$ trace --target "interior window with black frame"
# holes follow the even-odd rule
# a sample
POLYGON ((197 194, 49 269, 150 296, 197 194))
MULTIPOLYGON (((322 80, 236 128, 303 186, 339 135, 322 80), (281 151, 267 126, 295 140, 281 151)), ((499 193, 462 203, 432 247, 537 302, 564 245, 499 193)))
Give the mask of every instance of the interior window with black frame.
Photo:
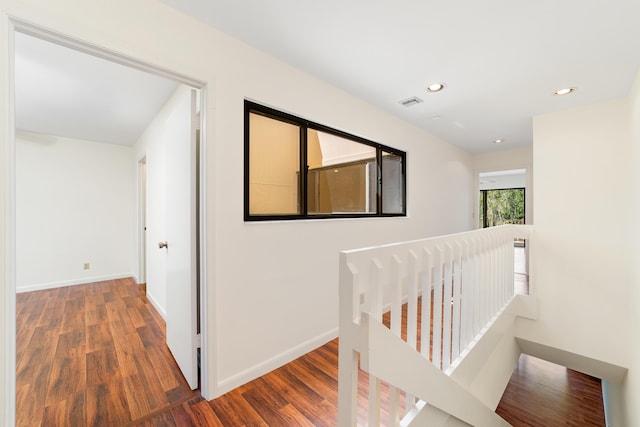
POLYGON ((261 220, 385 216, 406 216, 405 168, 407 153, 387 146, 290 115, 249 101, 245 101, 245 221, 261 220))

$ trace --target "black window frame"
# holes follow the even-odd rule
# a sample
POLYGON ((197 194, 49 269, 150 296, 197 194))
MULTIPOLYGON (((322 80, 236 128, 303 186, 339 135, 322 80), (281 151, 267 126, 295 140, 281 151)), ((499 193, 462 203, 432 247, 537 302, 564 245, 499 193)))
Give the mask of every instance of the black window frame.
POLYGON ((406 197, 406 152, 324 125, 247 100, 244 100, 244 221, 269 221, 292 220, 385 217, 406 217, 407 208, 406 197), (372 147, 376 149, 376 213, 370 213, 308 214, 308 185, 307 181, 309 169, 307 159, 307 140, 308 130, 323 132, 372 147), (252 113, 264 116, 272 119, 299 126, 300 130, 299 165, 299 181, 298 186, 300 206, 300 214, 279 214, 275 215, 263 214, 250 214, 250 117, 252 113), (383 204, 382 203, 383 197, 382 156, 384 152, 401 157, 402 161, 402 213, 382 213, 383 204))

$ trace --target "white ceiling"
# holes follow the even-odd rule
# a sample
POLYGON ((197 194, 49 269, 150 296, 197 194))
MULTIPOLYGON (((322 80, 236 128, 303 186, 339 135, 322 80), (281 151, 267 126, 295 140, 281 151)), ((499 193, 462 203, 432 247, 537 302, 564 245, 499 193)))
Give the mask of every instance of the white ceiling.
POLYGON ((128 145, 134 144, 146 127, 175 90, 178 84, 169 80, 17 32, 15 39, 15 66, 16 130, 115 144, 128 145))
MULTIPOLYGON (((527 146, 532 143, 532 116, 627 95, 640 66, 640 0, 538 0, 534 2, 519 0, 398 0, 277 0, 263 1, 241 0, 160 0, 173 7, 327 81, 473 153, 527 146), (435 94, 426 93, 425 87, 434 82, 446 82, 446 90, 435 94), (568 86, 578 87, 574 95, 553 97, 553 91, 568 86), (399 101, 416 95, 425 101, 411 107, 400 106, 399 101), (491 144, 496 137, 504 140, 505 144, 491 144)), ((16 34, 16 127, 21 130, 113 143, 132 144, 176 87, 176 83, 22 34, 16 34)))
POLYGON ((479 189, 482 190, 505 189, 516 188, 526 188, 526 169, 516 169, 514 170, 505 170, 479 173, 478 179, 479 189))
POLYGON ((471 152, 480 152, 524 146, 532 144, 532 116, 626 96, 640 66, 640 0, 483 0, 324 0, 320 1, 300 0, 160 0, 165 3, 308 72, 471 152), (441 93, 427 94, 424 88, 435 82, 444 82, 448 86, 441 93), (578 87, 574 94, 563 97, 552 97, 553 91, 568 86, 578 87), (417 95, 425 102, 404 108, 398 101, 417 95), (497 137, 505 140, 505 144, 491 144, 497 137))

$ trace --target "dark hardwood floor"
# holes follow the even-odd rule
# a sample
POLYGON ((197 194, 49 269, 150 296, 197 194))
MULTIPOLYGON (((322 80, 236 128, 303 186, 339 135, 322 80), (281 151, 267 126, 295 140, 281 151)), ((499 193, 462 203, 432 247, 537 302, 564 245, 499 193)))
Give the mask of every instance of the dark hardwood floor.
MULTIPOLYGON (((118 280, 21 294, 17 294, 17 426, 24 426, 241 426, 336 426, 337 420, 338 339, 334 340, 272 372, 211 401, 206 401, 196 392, 190 391, 164 343, 164 322, 133 280, 118 280)), ((603 426, 603 417, 594 407, 602 404, 599 380, 576 373, 540 368, 540 363, 523 358, 513 375, 497 412, 515 426, 603 426), (575 405, 556 403, 574 401, 586 403, 575 405), (565 384, 559 379, 570 379, 565 384)), ((366 374, 360 378, 359 398, 362 404, 359 413, 360 423, 366 423, 366 374)))
POLYGON ((522 354, 498 406, 496 412, 515 427, 544 427, 557 426, 606 427, 600 380, 558 365, 522 354))
POLYGON ((17 294, 16 308, 17 312, 17 426, 49 425, 54 426, 111 426, 124 425, 161 409, 197 396, 187 385, 165 344, 164 321, 150 304, 141 289, 131 278, 90 284, 17 294))

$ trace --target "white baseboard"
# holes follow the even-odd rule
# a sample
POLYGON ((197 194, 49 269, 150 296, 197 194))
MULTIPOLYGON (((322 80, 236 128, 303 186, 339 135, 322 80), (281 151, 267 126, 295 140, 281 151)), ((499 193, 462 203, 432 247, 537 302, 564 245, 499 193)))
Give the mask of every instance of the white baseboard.
POLYGON ((240 373, 218 382, 216 389, 214 398, 234 389, 272 371, 321 346, 332 340, 338 336, 338 327, 325 333, 311 339, 303 343, 272 358, 262 362, 240 373))
POLYGON ((147 292, 146 296, 156 310, 166 322, 166 310, 161 307, 161 306, 153 296, 153 295, 148 292, 148 289, 147 292))
POLYGON ((16 287, 16 292, 21 293, 49 289, 92 283, 109 280, 114 280, 118 279, 129 278, 133 276, 132 272, 117 274, 110 275, 86 277, 79 279, 45 283, 16 287))

